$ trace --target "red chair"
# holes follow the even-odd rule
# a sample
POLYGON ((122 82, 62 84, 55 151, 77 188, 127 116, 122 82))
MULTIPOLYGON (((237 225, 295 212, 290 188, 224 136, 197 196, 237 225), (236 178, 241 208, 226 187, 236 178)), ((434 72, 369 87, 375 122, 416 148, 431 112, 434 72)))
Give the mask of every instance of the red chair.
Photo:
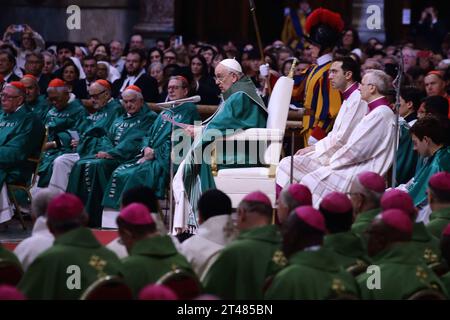
POLYGON ((179 300, 191 300, 199 296, 202 292, 202 288, 200 282, 195 274, 182 269, 176 269, 169 272, 162 276, 156 283, 164 285, 172 289, 176 293, 179 300))
POLYGON ((82 295, 80 299, 83 300, 133 300, 133 294, 131 290, 120 277, 114 276, 106 276, 99 279, 89 286, 82 295))
POLYGON ((21 266, 11 261, 0 259, 0 284, 6 284, 10 285, 15 286, 19 283, 22 277, 23 273, 21 266))
POLYGON ((444 294, 437 290, 431 289, 424 289, 416 292, 409 297, 408 300, 446 300, 446 298, 444 294))

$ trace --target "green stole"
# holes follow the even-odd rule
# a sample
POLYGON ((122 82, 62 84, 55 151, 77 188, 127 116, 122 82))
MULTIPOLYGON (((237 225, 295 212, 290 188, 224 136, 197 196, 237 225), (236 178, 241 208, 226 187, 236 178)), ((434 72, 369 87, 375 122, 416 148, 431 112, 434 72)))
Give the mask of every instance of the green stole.
MULTIPOLYGON (((197 215, 197 202, 202 192, 215 188, 214 178, 212 174, 209 155, 206 161, 202 158, 205 148, 217 138, 214 134, 219 132, 224 136, 235 133, 231 129, 265 128, 267 119, 267 110, 261 98, 257 95, 256 90, 251 80, 247 77, 243 77, 237 82, 232 85, 223 95, 224 102, 219 107, 215 114, 206 121, 206 125, 201 134, 195 140, 185 160, 183 180, 185 189, 192 209, 188 219, 188 225, 198 228, 197 215)), ((251 166, 248 162, 249 155, 248 154, 234 154, 221 160, 226 162, 230 160, 242 164, 239 166, 251 166)))

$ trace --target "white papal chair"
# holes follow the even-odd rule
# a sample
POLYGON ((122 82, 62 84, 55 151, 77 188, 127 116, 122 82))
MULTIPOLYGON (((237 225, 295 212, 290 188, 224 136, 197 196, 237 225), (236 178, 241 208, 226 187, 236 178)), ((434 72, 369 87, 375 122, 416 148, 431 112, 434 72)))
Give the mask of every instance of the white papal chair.
POLYGON ((267 194, 275 207, 276 199, 275 174, 280 158, 285 129, 287 121, 290 102, 294 83, 291 70, 289 77, 280 77, 276 83, 271 95, 268 108, 267 128, 253 128, 216 140, 216 150, 217 144, 226 142, 235 141, 242 144, 248 140, 250 145, 256 145, 263 146, 263 151, 259 153, 263 155, 262 161, 263 165, 258 167, 234 168, 228 168, 218 169, 216 157, 213 151, 212 170, 216 187, 226 193, 231 199, 233 208, 236 208, 241 200, 249 193, 253 191, 259 190, 267 194))

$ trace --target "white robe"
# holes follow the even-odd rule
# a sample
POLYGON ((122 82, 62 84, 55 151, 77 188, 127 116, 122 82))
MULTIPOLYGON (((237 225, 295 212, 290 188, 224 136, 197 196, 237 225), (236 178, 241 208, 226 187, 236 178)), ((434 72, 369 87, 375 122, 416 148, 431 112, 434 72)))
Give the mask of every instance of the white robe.
POLYGON ((191 265, 201 281, 224 247, 234 239, 233 223, 230 215, 218 215, 210 218, 200 225, 197 231, 197 234, 182 242, 180 246, 180 251, 187 259, 191 264, 191 265))
POLYGON ((15 248, 14 252, 17 257, 21 263, 25 272, 31 264, 36 258, 40 254, 45 251, 52 246, 54 241, 54 237, 48 229, 46 222, 47 221, 45 217, 42 216, 37 218, 33 227, 32 233, 31 237, 25 239, 15 248))
MULTIPOLYGON (((368 111, 367 103, 361 99, 360 91, 357 89, 351 93, 349 97, 343 102, 336 119, 331 132, 326 137, 315 144, 315 151, 299 156, 294 156, 294 167, 293 178, 294 182, 298 182, 307 174, 325 165, 328 165, 332 156, 342 147, 346 144, 352 132, 361 121, 368 111)), ((290 179, 291 157, 289 156, 281 160, 277 168, 276 178, 276 182, 279 186, 284 187, 290 183, 290 179)))
POLYGON ((173 223, 173 227, 172 234, 176 234, 175 228, 179 228, 183 229, 187 224, 187 219, 192 210, 188 200, 184 185, 183 177, 185 161, 183 160, 179 166, 173 180, 173 193, 175 206, 173 223))
POLYGON ((0 193, 0 224, 9 221, 13 217, 14 213, 12 209, 12 203, 10 203, 6 185, 5 183, 1 186, 0 193))
POLYGON ((51 178, 49 184, 49 188, 61 193, 66 192, 70 174, 72 169, 75 164, 81 157, 76 153, 66 153, 56 158, 53 163, 53 169, 51 178))
POLYGON ((393 161, 394 154, 395 124, 395 115, 391 109, 385 105, 380 105, 365 116, 353 131, 346 144, 342 147, 331 157, 329 165, 321 167, 314 171, 304 176, 299 182, 309 187, 313 195, 313 205, 317 207, 324 196, 333 191, 348 192, 350 188, 353 178, 358 174, 364 171, 371 171, 379 174, 383 176, 387 173, 393 161))

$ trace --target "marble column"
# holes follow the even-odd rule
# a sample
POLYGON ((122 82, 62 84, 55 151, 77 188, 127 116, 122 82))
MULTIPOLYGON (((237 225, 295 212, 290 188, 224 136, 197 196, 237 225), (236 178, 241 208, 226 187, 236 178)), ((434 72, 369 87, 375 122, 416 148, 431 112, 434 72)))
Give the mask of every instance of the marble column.
POLYGON ((167 37, 174 32, 174 28, 175 0, 154 0, 148 1, 144 0, 140 0, 140 9, 139 7, 140 16, 139 23, 133 27, 134 32, 141 33, 145 39, 155 39, 159 37, 167 37))

